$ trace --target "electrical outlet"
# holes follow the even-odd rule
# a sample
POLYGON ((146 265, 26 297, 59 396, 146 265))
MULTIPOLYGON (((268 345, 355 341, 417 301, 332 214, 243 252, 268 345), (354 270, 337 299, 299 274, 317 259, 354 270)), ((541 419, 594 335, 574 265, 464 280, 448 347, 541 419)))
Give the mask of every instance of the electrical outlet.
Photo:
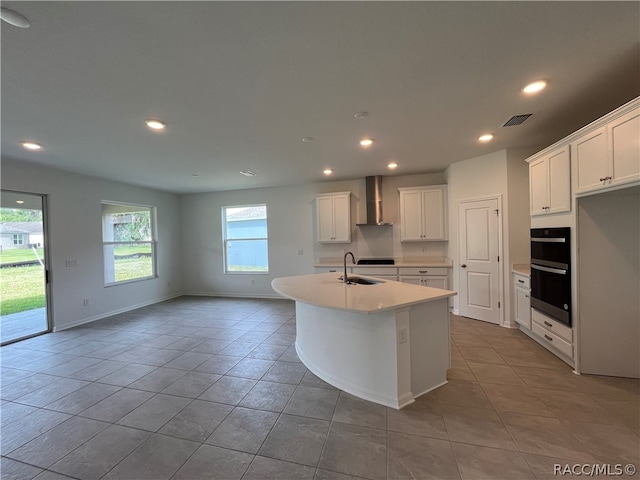
POLYGON ((255 286, 255 280, 252 279, 250 282, 252 286, 255 286))
POLYGON ((302 256, 303 255, 303 251, 304 250, 301 249, 297 250, 297 254, 298 256, 302 256))
POLYGON ((408 339, 407 328, 405 327, 406 328, 401 328, 399 331, 399 343, 401 344, 406 343, 408 339))
POLYGON ((90 300, 85 298, 83 301, 83 306, 89 306, 90 302, 88 301, 90 300))
POLYGON ((66 267, 76 267, 77 265, 77 260, 75 259, 67 259, 65 262, 66 267))

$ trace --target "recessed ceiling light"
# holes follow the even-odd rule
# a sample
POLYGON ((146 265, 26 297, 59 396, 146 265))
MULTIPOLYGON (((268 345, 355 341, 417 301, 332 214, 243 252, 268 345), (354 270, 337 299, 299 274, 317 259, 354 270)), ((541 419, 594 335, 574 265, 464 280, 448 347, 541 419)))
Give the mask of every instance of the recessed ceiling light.
POLYGON ((547 83, 547 82, 543 80, 539 80, 531 83, 525 86, 522 90, 524 93, 528 94, 532 94, 537 93, 544 89, 546 87, 547 83))
POLYGON ((246 170, 244 171, 240 171, 240 175, 241 174, 248 177, 254 177, 258 174, 250 170, 246 170))
POLYGON ((300 140, 305 143, 309 143, 314 141, 314 138, 312 137, 304 137, 300 140))
POLYGON ((333 172, 333 170, 329 168, 327 168, 323 170, 324 175, 331 175, 333 172))
POLYGON ((27 18, 16 12, 7 8, 0 8, 0 19, 13 26, 20 28, 29 28, 30 24, 29 20, 27 18))
POLYGON ((26 202, 22 200, 16 200, 16 203, 19 204, 23 204, 26 202))
POLYGON ((373 143, 373 139, 368 138, 364 138, 366 139, 363 139, 359 142, 361 146, 366 147, 368 147, 372 145, 373 143))
POLYGON ((361 112, 357 112, 354 114, 354 118, 359 119, 361 119, 365 118, 369 116, 368 112, 363 111, 361 112))
POLYGON ((396 169, 398 166, 399 165, 395 162, 391 162, 386 166, 390 169, 396 169))
POLYGON ((195 177, 199 177, 199 175, 194 173, 190 176, 195 177))
POLYGON ((488 142, 493 139, 493 135, 491 134, 486 134, 482 135, 477 139, 481 142, 488 142))
POLYGON ((159 120, 155 119, 148 119, 146 120, 145 121, 146 125, 151 129, 156 130, 163 130, 166 128, 166 124, 163 122, 159 120))
POLYGON ((27 141, 23 141, 25 142, 22 142, 22 146, 26 149, 35 151, 40 150, 42 149, 42 145, 41 145, 37 143, 27 141))

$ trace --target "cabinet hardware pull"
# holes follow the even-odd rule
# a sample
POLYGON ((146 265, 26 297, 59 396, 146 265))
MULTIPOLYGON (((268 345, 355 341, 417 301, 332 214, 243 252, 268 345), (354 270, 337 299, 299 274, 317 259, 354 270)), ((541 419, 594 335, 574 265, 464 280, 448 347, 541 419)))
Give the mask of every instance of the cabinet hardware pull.
POLYGON ((544 324, 549 327, 553 327, 554 326, 550 323, 546 321, 544 321, 544 324))
POLYGON ((428 270, 420 270, 417 272, 424 274, 424 273, 428 273, 428 270))
POLYGON ((525 283, 524 280, 520 280, 519 278, 518 282, 521 283, 525 283))
POLYGON ((461 267, 461 268, 465 268, 468 266, 466 264, 462 264, 461 267))
POLYGON ((529 295, 525 295, 525 298, 529 298, 529 295))
POLYGON ((544 336, 546 340, 547 339, 549 341, 553 341, 553 338, 545 334, 544 336))

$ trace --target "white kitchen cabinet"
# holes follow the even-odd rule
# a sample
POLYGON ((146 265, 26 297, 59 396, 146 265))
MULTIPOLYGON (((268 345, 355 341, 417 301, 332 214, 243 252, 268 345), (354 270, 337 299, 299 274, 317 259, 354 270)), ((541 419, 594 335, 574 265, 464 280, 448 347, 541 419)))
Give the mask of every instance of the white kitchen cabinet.
POLYGON ((640 181, 640 108, 636 108, 608 122, 599 128, 589 131, 572 142, 573 162, 576 174, 574 187, 577 195, 640 181))
POLYGON ((570 153, 568 144, 531 161, 529 165, 530 199, 530 212, 532 216, 566 212, 571 211, 570 153))
POLYGON ((447 185, 437 185, 435 186, 400 188, 400 238, 402 242, 429 241, 440 241, 447 240, 447 185))
POLYGON ((515 304, 515 321, 520 325, 528 330, 531 330, 531 320, 530 297, 530 280, 527 276, 514 273, 513 276, 514 298, 515 304))
POLYGON ((401 267, 399 270, 399 280, 401 282, 443 289, 448 289, 448 268, 408 267, 401 267))
POLYGON ((531 330, 535 339, 549 350, 555 353, 570 359, 574 359, 573 342, 573 330, 565 325, 532 308, 531 311, 531 330))
POLYGON ((316 197, 317 238, 320 243, 351 243, 351 223, 350 192, 338 192, 340 193, 323 194, 316 197))

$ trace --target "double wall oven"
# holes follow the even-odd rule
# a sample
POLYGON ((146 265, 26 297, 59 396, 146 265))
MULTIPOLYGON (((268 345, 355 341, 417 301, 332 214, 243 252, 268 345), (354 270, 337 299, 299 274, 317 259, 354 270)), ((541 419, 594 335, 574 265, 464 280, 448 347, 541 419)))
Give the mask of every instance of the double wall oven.
POLYGON ((539 228, 531 229, 531 291, 530 295, 531 307, 566 325, 571 328, 571 271, 570 267, 571 257, 570 227, 560 228, 539 228))

